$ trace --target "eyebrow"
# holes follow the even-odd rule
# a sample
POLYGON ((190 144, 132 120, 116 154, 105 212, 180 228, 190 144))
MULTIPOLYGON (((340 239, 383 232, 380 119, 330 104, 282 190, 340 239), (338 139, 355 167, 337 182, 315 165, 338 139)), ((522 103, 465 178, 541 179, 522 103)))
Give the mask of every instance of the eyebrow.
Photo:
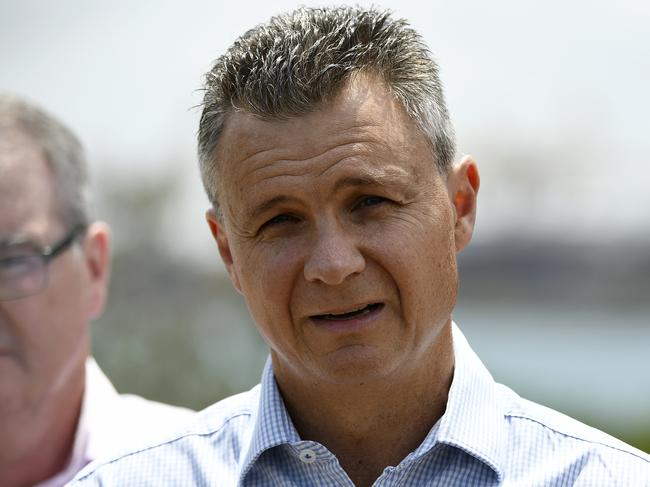
POLYGON ((246 211, 246 214, 249 219, 266 212, 270 210, 279 205, 285 204, 291 202, 296 202, 299 200, 294 197, 286 195, 279 195, 272 198, 268 199, 264 201, 260 204, 255 206, 248 211, 246 211))
POLYGON ((41 248, 45 247, 44 243, 38 235, 32 232, 27 231, 22 233, 0 235, 0 247, 4 248, 27 245, 41 248))
POLYGON ((343 178, 337 181, 334 186, 334 192, 349 187, 383 186, 388 182, 393 182, 403 178, 398 177, 394 177, 391 175, 375 175, 369 176, 356 176, 343 178))
POLYGON ((9 237, 4 237, 0 238, 0 248, 6 248, 24 245, 33 245, 37 243, 30 239, 23 236, 11 236, 9 237))
MULTIPOLYGON (((406 181, 409 175, 405 172, 400 174, 396 171, 391 173, 387 173, 371 175, 355 176, 345 177, 337 181, 334 185, 333 193, 349 187, 359 187, 384 186, 389 182, 406 181)), ((270 210, 279 205, 298 202, 297 198, 287 195, 278 195, 262 202, 246 212, 247 217, 253 218, 270 210)))

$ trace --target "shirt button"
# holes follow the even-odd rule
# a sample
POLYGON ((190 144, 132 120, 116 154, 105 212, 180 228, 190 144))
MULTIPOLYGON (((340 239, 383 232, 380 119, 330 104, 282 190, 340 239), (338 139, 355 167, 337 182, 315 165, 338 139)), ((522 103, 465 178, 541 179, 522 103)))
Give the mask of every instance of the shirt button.
POLYGON ((316 459, 316 455, 314 451, 310 449, 305 449, 300 452, 299 457, 302 462, 306 464, 310 464, 314 462, 316 459))

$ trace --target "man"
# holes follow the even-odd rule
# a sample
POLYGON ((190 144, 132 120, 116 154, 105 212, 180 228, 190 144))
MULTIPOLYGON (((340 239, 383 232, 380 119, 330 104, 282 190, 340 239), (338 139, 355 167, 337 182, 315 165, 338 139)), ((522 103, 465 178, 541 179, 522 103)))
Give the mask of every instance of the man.
POLYGON ((141 450, 114 457, 80 475, 75 485, 217 485, 221 486, 314 485, 522 485, 649 485, 650 460, 644 453, 562 415, 529 402, 494 382, 451 319, 457 292, 456 254, 469 243, 474 225, 479 178, 477 166, 471 156, 454 163, 454 139, 434 62, 417 33, 385 12, 355 8, 301 8, 245 33, 208 72, 199 135, 199 156, 204 184, 213 207, 206 217, 234 286, 244 297, 254 320, 271 351, 259 387, 222 401, 202 413, 189 429, 141 450))
POLYGON ((51 487, 64 485, 84 466, 96 457, 108 454, 129 440, 153 433, 161 425, 189 419, 191 411, 144 400, 136 396, 119 396, 89 355, 89 321, 101 314, 106 298, 109 264, 109 234, 105 224, 91 221, 88 212, 86 166, 81 148, 75 136, 59 122, 37 107, 10 95, 0 95, 0 486, 7 487, 35 485, 51 487))

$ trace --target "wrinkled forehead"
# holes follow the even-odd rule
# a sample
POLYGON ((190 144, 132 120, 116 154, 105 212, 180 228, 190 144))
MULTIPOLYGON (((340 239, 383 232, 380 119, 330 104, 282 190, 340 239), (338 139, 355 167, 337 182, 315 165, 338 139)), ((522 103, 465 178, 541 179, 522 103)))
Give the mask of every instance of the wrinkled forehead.
POLYGON ((419 181, 433 181, 432 176, 437 170, 427 140, 399 102, 381 85, 368 80, 360 80, 328 103, 305 115, 283 120, 266 120, 247 113, 237 113, 227 123, 221 139, 221 146, 218 156, 221 163, 218 192, 223 216, 245 214, 249 206, 256 207, 256 200, 276 200, 280 192, 287 196, 308 188, 312 197, 319 193, 322 202, 332 197, 342 188, 380 186, 387 188, 400 188, 401 194, 419 181))
POLYGON ((41 148, 28 136, 18 130, 2 130, 0 134, 0 187, 0 238, 6 238, 25 235, 36 238, 47 235, 58 222, 55 216, 53 182, 53 174, 41 148))
MULTIPOLYGON (((333 98, 324 101, 308 113, 281 119, 264 118, 248 112, 235 112, 228 115, 216 152, 219 175, 240 169, 242 164, 257 159, 266 152, 274 151, 278 158, 307 158, 320 152, 325 147, 338 144, 346 138, 379 143, 385 146, 388 150, 401 151, 406 144, 412 143, 414 138, 420 138, 426 143, 425 138, 404 108, 383 83, 370 76, 355 76, 349 80, 333 98)), ((227 177, 219 179, 225 181, 227 177)))

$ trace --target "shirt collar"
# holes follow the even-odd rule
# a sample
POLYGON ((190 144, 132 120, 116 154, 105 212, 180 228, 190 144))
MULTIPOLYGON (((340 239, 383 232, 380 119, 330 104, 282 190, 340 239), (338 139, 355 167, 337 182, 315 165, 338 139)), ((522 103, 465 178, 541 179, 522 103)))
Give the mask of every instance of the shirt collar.
POLYGON ((110 436, 106 435, 104 431, 115 426, 114 421, 107 421, 116 411, 116 403, 119 399, 119 394, 113 385, 99 367, 93 358, 89 357, 86 364, 86 384, 82 414, 80 420, 79 428, 87 438, 84 452, 87 463, 107 453, 110 449, 115 448, 114 442, 109 441, 110 436))
POLYGON ((85 384, 81 410, 76 430, 71 454, 65 468, 54 476, 36 485, 35 487, 58 487, 71 480, 78 471, 97 457, 105 446, 98 443, 91 433, 91 426, 98 421, 97 410, 103 408, 109 408, 118 394, 108 379, 102 372, 92 357, 87 357, 85 367, 85 384))
MULTIPOLYGON (((452 322, 452 328, 455 360, 454 375, 449 393, 445 414, 432 428, 423 442, 414 453, 414 457, 424 455, 438 443, 443 443, 462 450, 489 466, 496 474, 500 482, 503 478, 503 445, 506 440, 503 423, 504 417, 503 409, 494 380, 473 350, 456 324, 452 322)), ((264 451, 279 445, 299 442, 300 438, 288 414, 273 374, 272 362, 269 356, 263 371, 259 401, 249 446, 240 462, 241 482, 254 463, 264 451)))
POLYGON ((269 355, 262 374, 260 394, 252 435, 246 454, 240 462, 239 469, 241 473, 240 480, 243 480, 253 464, 263 452, 278 445, 295 443, 301 440, 289 416, 274 377, 271 359, 269 355))
POLYGON ((454 375, 448 398, 447 407, 445 413, 439 422, 439 428, 437 432, 437 441, 460 449, 488 465, 496 474, 501 482, 503 478, 503 468, 506 434, 504 423, 504 407, 493 378, 473 350, 456 324, 452 323, 455 362, 454 375))

